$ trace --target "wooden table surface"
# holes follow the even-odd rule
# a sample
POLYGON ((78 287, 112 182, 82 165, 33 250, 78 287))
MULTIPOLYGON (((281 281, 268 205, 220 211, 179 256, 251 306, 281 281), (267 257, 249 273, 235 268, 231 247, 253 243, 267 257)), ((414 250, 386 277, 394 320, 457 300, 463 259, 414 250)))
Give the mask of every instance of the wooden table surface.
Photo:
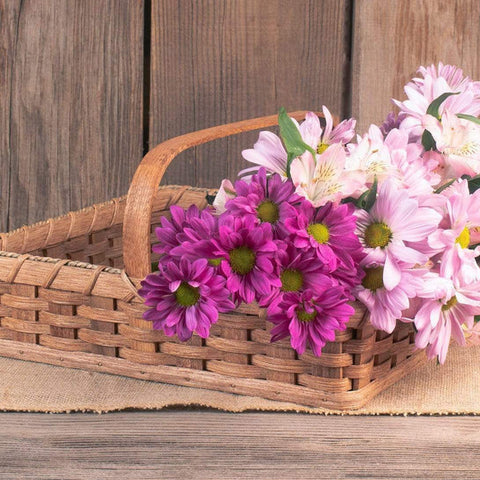
POLYGON ((119 480, 146 479, 289 479, 433 479, 480 479, 480 418, 464 416, 453 417, 325 416, 279 413, 251 413, 235 414, 201 410, 168 410, 156 412, 125 412, 105 414, 48 414, 0 413, 0 478, 9 480, 24 479, 114 479, 119 480))

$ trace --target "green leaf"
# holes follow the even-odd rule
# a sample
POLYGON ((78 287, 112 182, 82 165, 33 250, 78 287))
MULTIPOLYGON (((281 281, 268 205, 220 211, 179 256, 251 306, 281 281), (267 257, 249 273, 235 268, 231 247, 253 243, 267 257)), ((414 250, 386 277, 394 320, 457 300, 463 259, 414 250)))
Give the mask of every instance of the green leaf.
POLYGON ((458 115, 457 113, 457 117, 463 119, 468 120, 474 123, 479 124, 480 124, 480 118, 478 118, 474 116, 466 114, 459 113, 458 115))
POLYGON ((342 204, 351 203, 357 204, 358 199, 353 197, 347 197, 343 199, 342 199, 340 203, 342 204))
POLYGON ((459 94, 461 92, 446 92, 441 95, 431 102, 431 103, 427 109, 426 113, 433 116, 439 120, 440 120, 439 109, 440 105, 450 96, 459 94))
POLYGON ((448 182, 442 185, 437 189, 433 192, 437 194, 438 194, 445 190, 446 189, 453 184, 456 180, 457 179, 453 179, 448 182))
POLYGON ((474 322, 476 323, 480 321, 480 315, 476 315, 475 317, 474 315, 474 322))
POLYGON ((480 189, 480 175, 476 175, 478 176, 473 177, 468 180, 468 185, 470 195, 479 189, 480 189))
POLYGON ((284 107, 281 107, 279 112, 278 121, 280 129, 280 134, 287 152, 287 176, 290 177, 290 166, 293 159, 301 155, 306 151, 309 151, 315 159, 316 152, 308 145, 304 142, 296 125, 288 115, 284 107))
POLYGON ((378 183, 376 175, 372 187, 361 195, 355 203, 357 207, 367 211, 369 211, 375 203, 377 194, 377 189, 378 183))
POLYGON ((425 151, 434 150, 436 149, 436 143, 432 135, 428 130, 424 130, 421 141, 425 151))
POLYGON ((159 269, 158 262, 152 262, 151 265, 151 272, 155 272, 160 270, 159 269))

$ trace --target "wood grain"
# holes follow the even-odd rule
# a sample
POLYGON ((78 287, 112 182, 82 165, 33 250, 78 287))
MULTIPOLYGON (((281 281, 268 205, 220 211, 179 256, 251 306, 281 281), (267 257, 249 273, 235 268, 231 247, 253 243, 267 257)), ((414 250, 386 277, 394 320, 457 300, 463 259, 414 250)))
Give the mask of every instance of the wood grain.
POLYGON ((420 65, 427 65, 441 61, 463 67, 465 73, 476 79, 480 78, 480 62, 478 54, 478 47, 480 39, 480 3, 476 0, 398 0, 394 1, 374 0, 360 0, 355 2, 353 44, 352 113, 359 121, 359 131, 365 131, 370 123, 382 122, 387 113, 392 110, 390 98, 404 98, 403 85, 413 76, 420 65))
POLYGON ((11 164, 10 160, 11 140, 11 125, 12 107, 11 102, 13 61, 15 57, 17 42, 16 36, 19 17, 19 11, 20 1, 0 0, 0 167, 2 171, 0 178, 0 189, 1 194, 0 207, 0 230, 3 230, 8 223, 11 164))
MULTIPOLYGON (((166 139, 199 129, 268 114, 275 114, 282 105, 289 110, 304 109, 319 110, 322 104, 327 104, 333 112, 341 115, 346 84, 347 61, 350 11, 348 1, 274 0, 217 1, 213 0, 152 0, 151 96, 150 111, 150 148, 166 139)), ((259 132, 243 135, 238 139, 219 140, 213 144, 196 148, 195 152, 182 155, 168 171, 164 182, 216 187, 224 177, 235 178, 239 169, 247 165, 240 156, 241 149, 251 147, 259 132)))
POLYGON ((8 204, 8 219, 3 212, 2 231, 73 210, 125 193, 134 170, 142 155, 143 3, 137 0, 102 0, 98 1, 66 0, 26 1, 20 2, 5 2, 1 5, 2 27, 8 34, 6 38, 8 54, 6 62, 7 99, 2 101, 1 130, 6 130, 8 136, 7 147, 1 150, 2 171, 10 173, 9 187, 2 189, 3 202, 8 204), (8 119, 3 112, 3 104, 7 103, 8 119))
POLYGON ((81 414, 63 415, 1 414, 0 449, 2 453, 0 479, 105 479, 153 479, 172 480, 189 478, 202 479, 289 479, 345 479, 366 478, 373 480, 400 478, 408 480, 431 478, 437 480, 450 479, 477 479, 480 466, 480 419, 475 417, 329 417, 292 414, 231 414, 207 411, 164 411, 160 412, 127 412, 103 415, 81 414))

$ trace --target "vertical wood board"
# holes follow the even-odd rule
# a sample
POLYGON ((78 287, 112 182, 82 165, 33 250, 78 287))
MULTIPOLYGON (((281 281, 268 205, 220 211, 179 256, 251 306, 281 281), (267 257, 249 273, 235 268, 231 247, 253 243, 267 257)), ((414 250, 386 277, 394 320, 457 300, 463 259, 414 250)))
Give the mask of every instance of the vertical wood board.
POLYGON ((359 0, 355 2, 354 19, 352 65, 352 113, 358 120, 359 132, 365 132, 370 123, 381 123, 388 112, 392 110, 391 98, 404 99, 403 87, 415 74, 420 65, 436 64, 440 61, 462 67, 465 73, 475 79, 480 79, 480 59, 478 54, 480 38, 480 3, 476 0, 398 0, 394 1, 374 0, 359 0))
MULTIPOLYGON (((281 105, 292 110, 303 109, 320 109, 322 104, 328 105, 336 114, 342 114, 348 78, 348 67, 350 2, 327 0, 318 1, 300 0, 293 2, 281 0, 200 1, 152 0, 152 40, 150 110, 150 148, 168 138, 202 128, 277 112, 281 105)), ((222 140, 186 153, 177 159, 166 174, 165 183, 176 183, 203 186, 217 186, 225 176, 234 179, 239 169, 249 165, 241 159, 241 150, 252 146, 258 136, 257 132, 226 140, 222 140)))
POLYGON ((11 85, 7 102, 10 106, 10 118, 2 117, 2 130, 8 130, 8 149, 1 149, 2 166, 11 165, 9 188, 2 188, 3 202, 9 204, 8 219, 4 219, 2 229, 10 229, 73 210, 126 193, 133 171, 141 158, 142 146, 143 26, 143 2, 136 0, 103 0, 95 1, 69 0, 54 0, 42 1, 26 0, 20 3, 8 2, 2 7, 7 13, 8 28, 15 40, 6 69, 11 85), (8 19, 15 17, 16 23, 8 19))

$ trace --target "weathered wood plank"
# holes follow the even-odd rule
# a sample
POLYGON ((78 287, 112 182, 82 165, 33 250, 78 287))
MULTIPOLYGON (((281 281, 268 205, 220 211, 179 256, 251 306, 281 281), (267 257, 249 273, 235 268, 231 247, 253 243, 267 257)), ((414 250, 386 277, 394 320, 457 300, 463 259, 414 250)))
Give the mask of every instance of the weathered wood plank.
POLYGON ((161 412, 128 412, 104 415, 80 414, 64 415, 0 414, 0 439, 1 463, 0 478, 10 480, 34 478, 39 479, 155 479, 250 479, 269 478, 284 479, 301 478, 306 480, 322 478, 335 479, 367 478, 373 480, 389 478, 416 479, 477 479, 480 466, 480 419, 475 417, 357 417, 315 416, 292 414, 231 414, 206 411, 165 411, 161 412))
MULTIPOLYGON (((143 15, 143 2, 136 0, 102 0, 96 1, 66 0, 33 1, 24 0, 16 13, 17 22, 7 21, 15 39, 12 60, 7 64, 12 86, 9 93, 10 115, 8 124, 10 148, 7 152, 11 166, 8 223, 9 229, 72 210, 125 193, 134 170, 142 155, 143 15)), ((15 2, 7 2, 9 10, 15 7, 15 2)))
POLYGON ((480 79, 480 60, 478 54, 478 47, 480 40, 480 3, 475 0, 398 0, 394 1, 374 0, 362 0, 355 2, 353 56, 352 112, 359 120, 359 131, 364 131, 370 123, 380 122, 391 109, 390 98, 404 98, 403 86, 413 75, 419 66, 439 62, 454 64, 462 67, 467 75, 480 79))
POLYGON ((11 137, 10 126, 11 117, 12 66, 15 56, 17 41, 16 37, 19 14, 20 0, 13 1, 5 0, 0 0, 0 170, 2 173, 0 177, 0 231, 4 231, 7 225, 9 206, 10 178, 10 152, 11 148, 10 141, 11 137))
MULTIPOLYGON (((291 110, 320 108, 325 103, 336 113, 341 114, 347 81, 348 65, 350 2, 329 0, 316 1, 256 0, 236 1, 194 0, 179 2, 175 0, 152 0, 152 53, 150 119, 150 147, 168 138, 198 129, 243 119, 275 113, 281 105, 291 110)), ((166 175, 165 182, 206 186, 217 186, 223 177, 234 178, 239 169, 246 165, 240 155, 241 149, 251 147, 259 132, 236 138, 219 141, 185 154, 172 165, 166 175)))

